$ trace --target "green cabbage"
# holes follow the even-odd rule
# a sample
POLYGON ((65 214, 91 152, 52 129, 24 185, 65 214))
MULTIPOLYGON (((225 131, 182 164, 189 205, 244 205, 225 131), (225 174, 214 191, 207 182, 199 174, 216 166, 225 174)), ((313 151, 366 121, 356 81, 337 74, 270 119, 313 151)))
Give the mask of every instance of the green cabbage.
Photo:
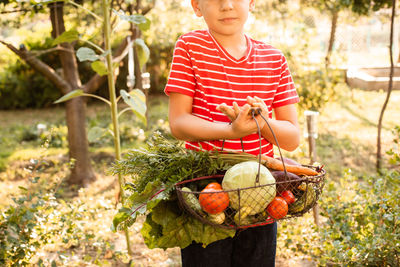
POLYGON ((239 163, 233 166, 226 172, 222 182, 222 186, 225 191, 236 189, 240 189, 240 190, 228 192, 230 200, 230 204, 233 209, 238 210, 239 208, 250 207, 251 211, 248 215, 252 215, 263 212, 276 195, 275 179, 267 168, 263 165, 260 166, 260 173, 259 182, 256 184, 256 177, 258 172, 259 164, 257 161, 247 161, 245 162, 239 163), (253 188, 253 187, 258 186, 260 187, 253 188))

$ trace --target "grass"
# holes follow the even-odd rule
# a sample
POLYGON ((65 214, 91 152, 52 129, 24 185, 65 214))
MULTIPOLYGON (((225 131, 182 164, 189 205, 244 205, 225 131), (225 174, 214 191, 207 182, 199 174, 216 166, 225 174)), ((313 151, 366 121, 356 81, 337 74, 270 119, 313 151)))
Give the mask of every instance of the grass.
MULTIPOLYGON (((129 261, 127 256, 124 238, 121 233, 110 232, 112 218, 116 211, 115 198, 117 184, 115 177, 108 175, 108 169, 113 160, 113 147, 108 136, 91 144, 90 151, 98 179, 87 188, 80 189, 78 193, 63 183, 69 172, 66 143, 54 141, 63 139, 57 135, 48 135, 41 139, 35 133, 39 122, 55 128, 64 124, 64 110, 58 107, 44 110, 0 111, 0 186, 5 189, 0 191, 0 209, 6 208, 12 202, 11 198, 23 194, 19 187, 23 186, 32 191, 51 187, 56 189, 56 197, 59 202, 59 212, 69 224, 62 229, 70 229, 70 233, 65 233, 66 241, 59 236, 53 236, 53 243, 41 248, 32 260, 44 259, 48 265, 53 260, 60 266, 125 266, 129 261), (29 180, 35 176, 40 177, 40 183, 30 185, 29 180), (36 159, 40 163, 35 163, 30 159, 36 159), (49 136, 53 138, 53 143, 48 140, 49 136)), ((347 91, 341 102, 330 103, 321 113, 318 119, 317 160, 325 165, 328 173, 327 179, 338 180, 346 169, 350 169, 361 176, 375 171, 376 127, 381 106, 386 95, 381 92, 367 92, 359 90, 347 91)), ((167 97, 154 97, 149 103, 149 123, 147 129, 127 113, 121 118, 121 124, 124 129, 123 140, 124 150, 141 145, 143 141, 138 133, 141 127, 147 135, 155 130, 168 131, 167 116, 167 97)), ((141 222, 139 219, 130 229, 134 253, 132 260, 136 266, 180 266, 180 249, 170 249, 165 251, 158 249, 150 250, 144 244, 140 234, 141 222)), ((301 240, 301 234, 314 234, 312 214, 280 224, 281 237, 278 246, 278 262, 289 262, 283 258, 298 258, 297 262, 290 262, 291 266, 310 261, 303 252, 306 248, 299 248, 302 244, 293 240, 291 244, 285 244, 285 236, 289 230, 301 240), (298 225, 308 226, 299 229, 298 225)), ((398 122, 400 91, 394 91, 385 114, 383 134, 383 152, 392 147, 394 137, 391 131, 398 122)), ((88 110, 88 126, 107 126, 110 122, 107 107, 100 105, 89 105, 88 110)), ((292 153, 284 152, 285 156, 294 158, 304 164, 308 163, 308 147, 304 138, 299 148, 292 153)), ((303 129, 304 119, 300 113, 300 122, 303 129)), ((57 128, 61 137, 63 133, 62 128, 57 128)))

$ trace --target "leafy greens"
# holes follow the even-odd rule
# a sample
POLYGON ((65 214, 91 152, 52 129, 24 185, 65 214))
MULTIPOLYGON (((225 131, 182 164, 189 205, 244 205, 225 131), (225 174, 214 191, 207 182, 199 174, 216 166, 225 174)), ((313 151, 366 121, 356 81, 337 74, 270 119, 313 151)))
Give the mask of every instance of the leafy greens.
POLYGON ((226 170, 233 165, 215 156, 215 153, 207 151, 197 151, 185 149, 180 142, 166 139, 160 133, 155 133, 147 144, 146 149, 132 149, 125 155, 123 159, 115 163, 112 169, 114 174, 119 174, 130 176, 131 180, 124 185, 124 192, 127 197, 122 207, 114 217, 112 227, 114 231, 131 226, 139 215, 147 215, 141 233, 148 248, 164 248, 179 247, 183 248, 189 245, 194 241, 206 245, 218 240, 234 236, 236 230, 217 228, 203 223, 183 212, 179 207, 173 185, 183 180, 212 175, 226 170))

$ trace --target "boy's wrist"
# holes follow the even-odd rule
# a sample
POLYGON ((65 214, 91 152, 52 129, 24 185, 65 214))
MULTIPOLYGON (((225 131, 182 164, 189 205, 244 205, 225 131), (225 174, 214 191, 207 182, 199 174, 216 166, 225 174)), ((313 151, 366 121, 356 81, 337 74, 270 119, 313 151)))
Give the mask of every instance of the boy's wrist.
POLYGON ((242 137, 240 136, 236 133, 236 132, 233 124, 231 123, 226 125, 226 138, 224 139, 236 139, 242 137))

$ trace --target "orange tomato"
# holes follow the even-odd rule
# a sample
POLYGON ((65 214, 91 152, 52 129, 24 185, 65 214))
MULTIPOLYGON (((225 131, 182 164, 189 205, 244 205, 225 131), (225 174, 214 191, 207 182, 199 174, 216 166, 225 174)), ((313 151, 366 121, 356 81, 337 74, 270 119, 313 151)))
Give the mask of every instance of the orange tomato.
POLYGON ((229 197, 227 193, 213 188, 206 188, 201 191, 201 192, 199 196, 200 207, 201 206, 203 210, 210 214, 217 214, 222 212, 228 207, 229 203, 229 197))
POLYGON ((275 197, 272 202, 268 205, 267 210, 267 211, 272 218, 276 219, 280 219, 286 216, 288 211, 288 205, 286 201, 281 197, 275 197))
POLYGON ((222 187, 219 183, 215 182, 211 182, 213 183, 209 183, 205 188, 205 189, 209 189, 210 188, 218 190, 222 190, 222 187))
POLYGON ((280 195, 287 203, 289 205, 295 202, 295 198, 292 192, 288 190, 281 192, 280 195))

